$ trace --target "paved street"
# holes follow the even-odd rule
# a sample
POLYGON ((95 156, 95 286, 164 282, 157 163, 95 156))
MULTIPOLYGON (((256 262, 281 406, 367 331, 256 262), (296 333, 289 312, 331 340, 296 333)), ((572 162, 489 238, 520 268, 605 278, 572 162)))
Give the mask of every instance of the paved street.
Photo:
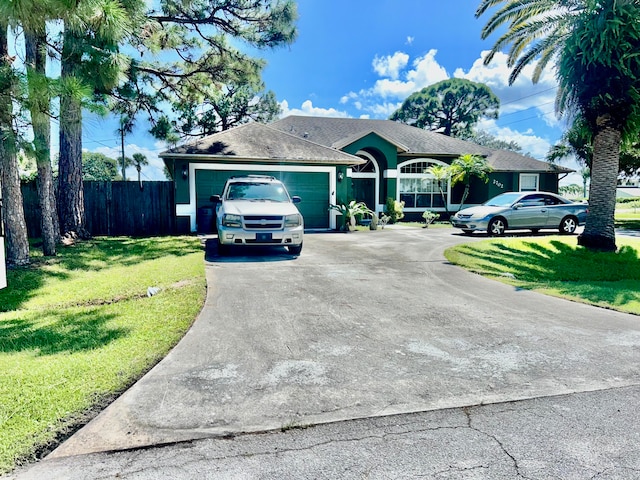
POLYGON ((419 478, 640 478, 640 430, 636 416, 640 387, 640 320, 636 317, 522 291, 469 273, 447 263, 442 254, 446 245, 469 240, 446 229, 387 229, 375 232, 308 235, 300 258, 276 251, 264 256, 239 252, 221 259, 213 247, 207 251, 208 300, 199 320, 172 353, 144 378, 43 462, 15 474, 14 478, 419 478))

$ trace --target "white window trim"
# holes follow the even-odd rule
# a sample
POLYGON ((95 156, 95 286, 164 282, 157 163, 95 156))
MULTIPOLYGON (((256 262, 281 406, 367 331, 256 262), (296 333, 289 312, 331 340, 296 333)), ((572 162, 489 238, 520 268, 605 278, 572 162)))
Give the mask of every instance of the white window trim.
MULTIPOLYGON (((188 204, 176 204, 176 216, 186 216, 190 217, 190 226, 191 232, 196 232, 196 170, 225 170, 252 171, 257 170, 279 172, 296 172, 325 173, 329 174, 329 183, 330 191, 329 199, 331 204, 336 204, 336 167, 323 166, 275 165, 269 165, 225 164, 203 163, 189 163, 189 184, 190 200, 188 204)), ((336 230, 338 213, 333 209, 330 213, 330 229, 336 230)))
POLYGON ((366 151, 360 150, 354 155, 366 158, 371 161, 374 168, 374 172, 353 172, 351 168, 347 170, 347 176, 353 178, 370 178, 375 180, 375 201, 374 210, 377 214, 383 211, 384 206, 378 203, 380 196, 380 177, 379 175, 380 169, 375 157, 366 151))
POLYGON ((519 178, 519 191, 538 191, 540 187, 540 185, 539 180, 540 182, 539 174, 531 173, 520 173, 519 178), (523 190, 523 178, 525 178, 526 177, 530 177, 535 178, 535 189, 533 190, 523 190))
MULTIPOLYGON (((416 158, 398 164, 397 170, 396 195, 396 200, 399 201, 401 192, 400 189, 400 182, 402 178, 425 178, 424 174, 417 173, 403 174, 402 172, 402 168, 414 163, 419 163, 424 162, 438 165, 449 166, 447 163, 431 158, 416 158)), ((451 196, 451 183, 449 179, 447 183, 447 207, 433 207, 429 210, 440 211, 451 210, 451 204, 450 200, 451 196)), ((425 207, 409 207, 404 209, 405 212, 421 212, 425 210, 425 207)), ((441 193, 437 192, 438 196, 441 193)))

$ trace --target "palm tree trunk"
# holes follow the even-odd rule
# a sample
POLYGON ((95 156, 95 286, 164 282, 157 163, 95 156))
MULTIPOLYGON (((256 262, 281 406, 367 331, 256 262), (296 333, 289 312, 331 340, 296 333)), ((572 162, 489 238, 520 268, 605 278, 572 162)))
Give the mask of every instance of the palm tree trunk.
POLYGON ((126 182, 126 167, 125 146, 125 132, 124 127, 123 125, 120 133, 121 135, 121 160, 122 180, 126 182))
POLYGON ((468 182, 465 186, 461 200, 461 202, 458 209, 458 213, 461 210, 469 194, 470 189, 470 185, 468 182))
POLYGON ((449 214, 447 200, 444 190, 442 187, 442 183, 439 181, 438 180, 438 185, 441 196, 445 210, 446 215, 447 217, 451 216, 449 214))
MULTIPOLYGON (((81 238, 91 237, 86 229, 82 172, 82 105, 77 95, 73 95, 73 92, 64 92, 60 98, 60 144, 59 167, 59 210, 62 235, 77 236, 81 238)), ((61 77, 63 81, 74 77, 74 66, 80 64, 81 59, 76 52, 73 52, 73 44, 76 39, 72 34, 65 32, 63 49, 61 77)))
POLYGON ((12 122, 12 94, 15 78, 8 53, 8 22, 3 18, 0 22, 0 177, 3 217, 5 229, 7 249, 7 255, 6 259, 8 266, 29 264, 29 245, 21 192, 16 151, 16 140, 12 122))
MULTIPOLYGON (((48 113, 50 109, 50 100, 47 88, 42 84, 45 78, 46 58, 46 36, 25 30, 25 58, 28 71, 27 75, 29 87, 30 111, 32 122, 37 169, 37 186, 39 202, 41 213, 41 224, 43 244, 43 252, 45 256, 52 256, 56 254, 56 245, 60 236, 58 219, 57 215, 50 157, 50 123, 48 113)), ((46 28, 42 24, 42 31, 46 28)))
POLYGON ((619 168, 619 159, 621 139, 621 133, 619 129, 611 125, 609 115, 599 118, 597 123, 600 128, 594 135, 592 164, 591 169, 591 185, 589 197, 589 211, 584 231, 578 238, 578 244, 594 250, 611 251, 616 251, 614 223, 616 200, 617 179, 619 168))

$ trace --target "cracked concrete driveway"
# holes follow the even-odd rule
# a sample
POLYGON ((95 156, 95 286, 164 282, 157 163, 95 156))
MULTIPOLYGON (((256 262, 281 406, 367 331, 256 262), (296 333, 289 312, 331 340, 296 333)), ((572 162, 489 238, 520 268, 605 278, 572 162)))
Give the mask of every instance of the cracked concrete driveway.
MULTIPOLYGON (((444 247, 470 239, 453 235, 449 229, 387 229, 375 232, 306 235, 304 252, 298 259, 278 250, 264 256, 239 251, 226 258, 218 257, 214 248, 207 251, 208 301, 192 329, 165 360, 40 465, 63 465, 64 457, 75 456, 79 466, 93 457, 86 454, 205 439, 194 448, 202 448, 224 435, 249 445, 253 438, 236 434, 327 423, 332 425, 289 433, 284 441, 334 428, 343 439, 359 428, 382 429, 398 423, 398 414, 421 412, 402 421, 407 423, 429 421, 447 411, 452 415, 439 427, 449 431, 444 441, 430 440, 424 448, 450 448, 449 453, 442 452, 444 469, 453 451, 500 447, 522 433, 523 422, 529 432, 560 430, 580 444, 572 423, 564 424, 573 409, 556 406, 588 398, 578 409, 589 419, 602 412, 598 402, 619 403, 616 433, 634 421, 620 392, 637 402, 640 376, 640 320, 636 317, 522 291, 469 273, 447 263, 442 254, 444 247), (494 415, 483 430, 479 427, 488 411, 504 412, 504 406, 480 407, 489 404, 533 402, 549 399, 531 419, 515 413, 510 423, 501 426, 494 415), (490 430, 509 432, 505 441, 474 444, 474 437, 493 438, 490 430), (470 411, 477 411, 479 419, 471 423, 470 411), (358 422, 334 423, 354 419, 358 422)), ((478 477, 455 475, 455 469, 435 478, 507 478, 520 468, 514 455, 492 464, 488 455, 478 477), (491 475, 491 465, 508 473, 491 475)), ((629 472, 638 466, 638 426, 632 426, 634 436, 623 441, 631 453, 629 472)), ((225 456, 208 465, 219 474, 206 478, 237 478, 220 474, 225 456)), ((588 478, 564 476, 560 473, 532 478, 588 478)), ((376 478, 412 477, 408 475, 380 474, 376 478)), ((333 477, 316 473, 297 478, 333 477)), ((296 478, 274 474, 262 478, 296 478)), ((469 463, 475 469, 483 465, 482 461, 469 463)), ((216 442, 214 450, 227 448, 216 442)))

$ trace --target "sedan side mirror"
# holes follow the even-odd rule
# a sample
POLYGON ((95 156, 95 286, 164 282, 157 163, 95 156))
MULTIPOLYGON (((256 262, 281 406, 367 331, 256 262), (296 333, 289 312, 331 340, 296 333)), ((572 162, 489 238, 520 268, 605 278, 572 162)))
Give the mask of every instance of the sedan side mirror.
POLYGON ((219 203, 221 202, 221 198, 220 195, 213 195, 210 197, 210 201, 214 203, 219 203))
POLYGON ((513 209, 517 210, 518 209, 524 206, 523 205, 522 203, 517 203, 513 205, 513 209))
POLYGON ((293 196, 292 198, 292 202, 295 204, 300 203, 302 201, 301 197, 297 196, 293 196))

